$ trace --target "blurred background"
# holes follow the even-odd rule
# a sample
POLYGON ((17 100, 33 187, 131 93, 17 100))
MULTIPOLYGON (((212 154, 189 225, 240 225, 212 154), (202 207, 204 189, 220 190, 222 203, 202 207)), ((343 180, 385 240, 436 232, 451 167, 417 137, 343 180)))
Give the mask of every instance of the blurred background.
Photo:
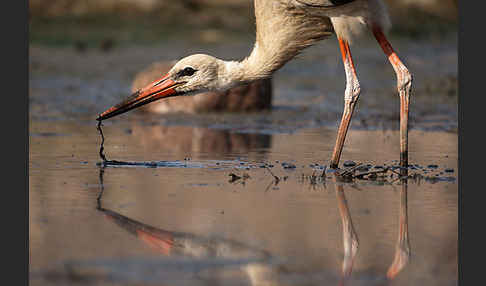
MULTIPOLYGON (((30 35, 31 43, 50 44, 73 44, 79 41, 86 41, 87 46, 110 38, 118 43, 138 41, 160 41, 168 34, 176 35, 179 31, 173 29, 175 24, 179 29, 204 30, 209 28, 224 32, 242 32, 253 31, 253 0, 186 0, 176 1, 154 0, 32 0, 29 3, 30 25, 30 35), (87 30, 97 27, 96 31, 91 30, 88 35, 87 30)), ((388 5, 394 26, 393 33, 404 33, 411 36, 428 36, 435 33, 443 33, 457 28, 457 0, 384 0, 388 5)), ((216 40, 217 36, 207 33, 207 40, 216 40)))
MULTIPOLYGON (((206 53, 226 59, 241 59, 248 55, 254 43, 254 23, 253 0, 189 0, 175 1, 153 0, 31 0, 29 9, 30 66, 29 64, 31 112, 59 112, 66 116, 101 112, 110 105, 166 72, 176 60, 193 53, 206 53)), ((457 80, 457 0, 386 0, 393 24, 390 34, 394 46, 414 74, 415 99, 418 103, 411 123, 426 129, 431 121, 435 127, 448 130, 456 129, 457 80)), ((342 111, 342 96, 345 80, 336 39, 328 39, 307 50, 276 73, 274 79, 258 82, 246 88, 232 92, 184 98, 174 98, 148 105, 144 110, 159 113, 175 112, 198 113, 210 111, 229 112, 266 110, 277 107, 306 108, 307 119, 300 117, 304 125, 314 124, 334 126, 342 111)), ((395 119, 398 115, 397 101, 393 100, 395 92, 394 73, 372 37, 368 35, 352 48, 361 83, 368 91, 378 95, 360 103, 363 112, 355 115, 354 126, 364 128, 370 126, 397 128, 383 119, 395 119)), ((288 114, 271 113, 280 120, 288 118, 288 114)), ((303 110, 297 110, 300 116, 303 110)))

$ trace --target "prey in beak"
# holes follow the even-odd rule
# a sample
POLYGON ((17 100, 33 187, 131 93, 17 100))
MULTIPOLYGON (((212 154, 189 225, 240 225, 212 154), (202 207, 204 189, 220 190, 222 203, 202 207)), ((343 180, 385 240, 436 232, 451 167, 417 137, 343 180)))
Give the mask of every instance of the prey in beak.
POLYGON ((105 120, 110 118, 124 113, 141 106, 160 99, 180 95, 183 93, 181 92, 177 92, 175 88, 186 83, 185 81, 174 81, 168 74, 163 77, 151 83, 145 87, 139 90, 125 99, 123 101, 108 109, 99 115, 96 120, 100 121, 105 120))

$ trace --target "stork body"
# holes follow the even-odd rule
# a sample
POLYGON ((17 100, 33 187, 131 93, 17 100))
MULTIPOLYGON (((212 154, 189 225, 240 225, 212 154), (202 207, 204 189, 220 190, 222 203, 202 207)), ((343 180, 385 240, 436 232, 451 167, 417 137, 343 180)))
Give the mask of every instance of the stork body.
POLYGON ((338 39, 342 55, 346 78, 346 86, 344 94, 344 110, 330 164, 331 168, 337 168, 347 132, 355 106, 360 94, 360 86, 351 54, 350 44, 355 36, 370 28, 394 69, 397 77, 397 83, 400 99, 400 123, 401 167, 408 166, 408 108, 412 77, 393 49, 384 34, 391 26, 383 0, 255 0, 256 32, 255 46, 249 56, 240 61, 225 61, 208 55, 198 54, 181 59, 167 74, 101 114, 97 120, 104 120, 137 107, 165 97, 194 94, 206 91, 221 91, 259 79, 268 77, 303 50, 335 33, 338 39))

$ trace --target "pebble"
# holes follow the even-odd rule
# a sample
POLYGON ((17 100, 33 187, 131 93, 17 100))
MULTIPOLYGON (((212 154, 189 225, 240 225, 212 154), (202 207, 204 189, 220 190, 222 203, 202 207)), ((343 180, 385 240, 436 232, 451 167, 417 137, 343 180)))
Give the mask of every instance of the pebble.
POLYGON ((426 167, 430 168, 434 168, 433 169, 438 168, 438 166, 439 165, 431 164, 426 167))
POLYGON ((357 171, 363 171, 364 172, 369 171, 370 168, 367 166, 359 166, 357 169, 357 171))
POLYGON ((448 168, 444 170, 445 172, 450 173, 454 172, 454 169, 452 168, 448 168))
POLYGON ((344 168, 345 167, 352 167, 356 165, 357 164, 353 161, 350 160, 346 161, 343 163, 344 168))
POLYGON ((281 164, 284 169, 293 169, 297 167, 295 165, 291 163, 284 162, 282 163, 281 164))

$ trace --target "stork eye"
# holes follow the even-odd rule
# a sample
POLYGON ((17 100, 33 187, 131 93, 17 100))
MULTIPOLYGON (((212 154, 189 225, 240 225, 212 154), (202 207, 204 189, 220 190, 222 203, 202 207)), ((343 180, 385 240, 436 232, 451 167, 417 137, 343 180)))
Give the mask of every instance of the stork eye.
POLYGON ((180 77, 187 76, 191 76, 197 71, 191 67, 187 67, 183 69, 184 70, 179 71, 177 75, 180 77))

